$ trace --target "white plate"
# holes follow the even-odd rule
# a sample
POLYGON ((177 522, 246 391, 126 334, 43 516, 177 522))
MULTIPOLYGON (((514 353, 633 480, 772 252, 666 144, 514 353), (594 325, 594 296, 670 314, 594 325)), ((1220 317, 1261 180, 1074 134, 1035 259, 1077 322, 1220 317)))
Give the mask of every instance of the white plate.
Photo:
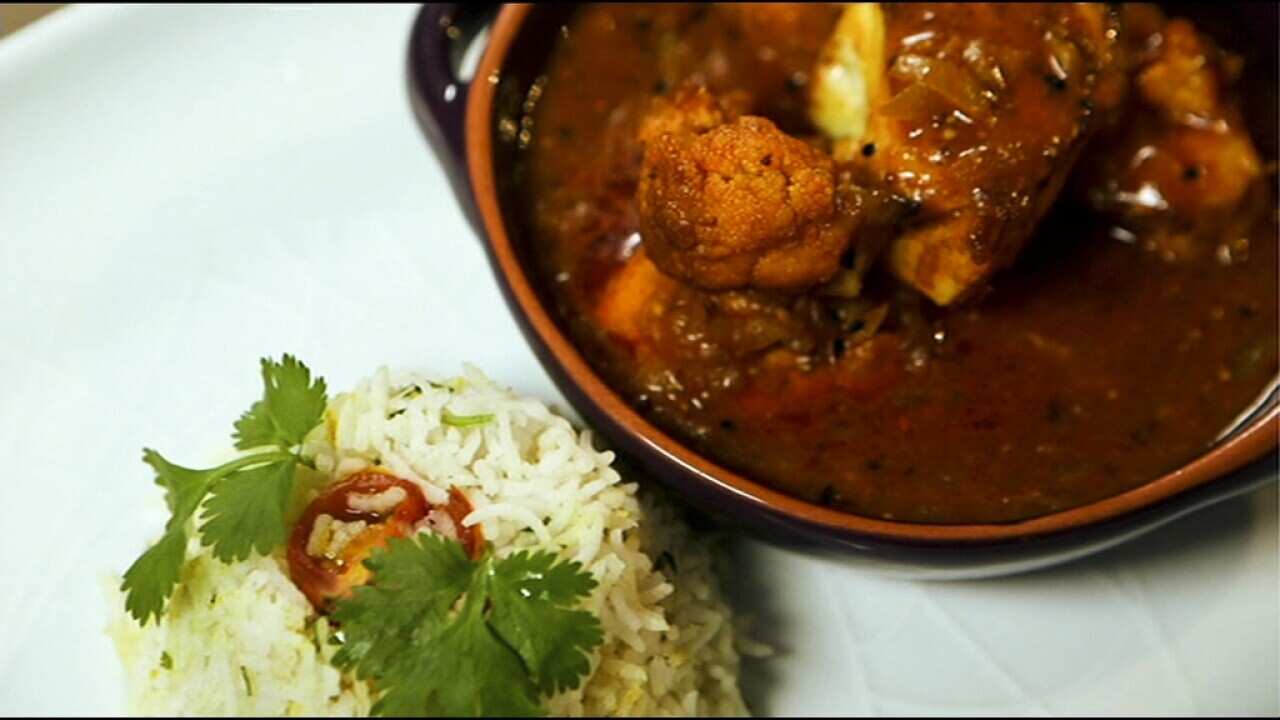
MULTIPOLYGON (((159 494, 138 456, 144 443, 188 463, 211 457, 225 443, 232 419, 257 395, 256 358, 296 352, 340 389, 383 363, 450 372, 469 359, 519 390, 564 403, 518 334, 485 263, 409 113, 402 72, 411 7, 84 8, 62 11, 0 43, 0 363, 0 446, 8 469, 0 483, 0 544, 5 580, 0 595, 0 714, 123 713, 122 676, 107 638, 100 578, 123 569, 162 527, 159 494)), ((744 541, 733 548, 743 606, 761 614, 781 655, 750 667, 743 682, 757 712, 780 714, 1021 714, 1278 713, 1277 495, 1274 486, 1252 496, 1214 508, 1109 553, 1056 570, 998 581, 928 584, 888 580, 744 541)))

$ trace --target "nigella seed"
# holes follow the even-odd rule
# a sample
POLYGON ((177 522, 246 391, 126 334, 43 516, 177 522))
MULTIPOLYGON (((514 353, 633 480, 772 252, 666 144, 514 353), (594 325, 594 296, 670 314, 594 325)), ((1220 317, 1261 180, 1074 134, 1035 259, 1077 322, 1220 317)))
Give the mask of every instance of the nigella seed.
POLYGON ((855 265, 856 256, 854 249, 851 247, 840 256, 840 263, 843 268, 848 269, 852 269, 855 265))

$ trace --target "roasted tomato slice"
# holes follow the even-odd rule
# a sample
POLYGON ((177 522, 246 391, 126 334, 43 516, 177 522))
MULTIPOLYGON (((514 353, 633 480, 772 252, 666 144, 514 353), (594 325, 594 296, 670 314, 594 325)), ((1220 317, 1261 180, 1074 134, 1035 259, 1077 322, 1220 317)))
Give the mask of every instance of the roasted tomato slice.
POLYGON ((333 486, 310 503, 293 529, 287 552, 291 579, 318 610, 325 613, 334 599, 348 596, 354 588, 367 582, 371 573, 362 563, 375 549, 385 547, 390 538, 408 536, 425 527, 461 542, 471 557, 476 558, 483 551, 483 539, 479 526, 466 527, 461 522, 472 510, 470 503, 456 488, 451 490, 449 502, 438 507, 428 503, 419 487, 411 482, 382 471, 370 470, 360 472, 333 486))

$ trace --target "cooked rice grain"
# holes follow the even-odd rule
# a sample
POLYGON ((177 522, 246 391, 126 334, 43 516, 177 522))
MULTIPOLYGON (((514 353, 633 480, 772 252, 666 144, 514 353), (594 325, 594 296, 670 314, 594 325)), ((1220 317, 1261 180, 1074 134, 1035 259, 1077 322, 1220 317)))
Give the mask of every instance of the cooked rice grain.
MULTIPOLYGON (((666 500, 623 480, 614 467, 614 453, 595 449, 589 430, 580 432, 538 400, 514 395, 469 366, 463 376, 439 383, 417 374, 381 371, 331 402, 323 426, 309 436, 303 451, 335 479, 377 465, 420 485, 429 501, 443 503, 452 485, 463 490, 475 508, 465 524, 478 524, 501 556, 526 548, 549 549, 581 563, 600 583, 583 605, 600 617, 606 640, 592 658, 592 673, 581 687, 546 700, 551 715, 746 715, 737 683, 739 661, 731 612, 722 597, 712 566, 710 539, 693 534, 666 500), (482 424, 468 425, 478 417, 489 416, 482 424)), ((280 558, 259 558, 229 566, 197 553, 184 572, 184 583, 162 625, 142 629, 125 617, 112 629, 130 677, 134 710, 149 714, 367 714, 368 687, 336 672, 327 662, 334 646, 320 639, 328 626, 310 614, 306 601, 287 578, 280 558), (171 669, 160 667, 161 652, 170 658, 171 669), (210 592, 218 592, 218 604, 207 603, 210 592)))

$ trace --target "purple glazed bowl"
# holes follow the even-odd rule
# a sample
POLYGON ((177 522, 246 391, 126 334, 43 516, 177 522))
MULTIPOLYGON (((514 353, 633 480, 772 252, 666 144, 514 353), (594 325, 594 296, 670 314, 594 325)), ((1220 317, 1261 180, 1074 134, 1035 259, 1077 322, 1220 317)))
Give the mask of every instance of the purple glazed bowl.
MULTIPOLYGON (((1181 516, 1277 480, 1280 409, 1276 381, 1203 456, 1170 473, 1124 493, 1071 509, 1008 524, 917 524, 887 521, 840 512, 790 497, 721 466, 695 452, 645 419, 605 383, 571 342, 537 278, 527 271, 530 249, 524 224, 519 150, 498 138, 498 119, 519 116, 524 95, 543 68, 572 6, 426 5, 413 26, 408 56, 408 77, 412 107, 427 138, 449 176, 462 209, 485 245, 496 279, 515 318, 539 360, 574 408, 621 452, 680 497, 714 516, 724 525, 776 543, 816 552, 829 552, 863 566, 915 577, 948 578, 992 576, 1043 567, 1088 554, 1137 536, 1181 516), (459 77, 459 67, 470 43, 486 31, 488 40, 473 83, 459 77)), ((1275 67, 1277 46, 1276 5, 1242 5, 1227 14, 1217 5, 1206 18, 1204 9, 1177 8, 1173 11, 1191 16, 1232 47, 1257 47, 1264 54, 1251 60, 1275 67)), ((1263 137, 1263 151, 1274 157, 1274 137, 1263 137)))

